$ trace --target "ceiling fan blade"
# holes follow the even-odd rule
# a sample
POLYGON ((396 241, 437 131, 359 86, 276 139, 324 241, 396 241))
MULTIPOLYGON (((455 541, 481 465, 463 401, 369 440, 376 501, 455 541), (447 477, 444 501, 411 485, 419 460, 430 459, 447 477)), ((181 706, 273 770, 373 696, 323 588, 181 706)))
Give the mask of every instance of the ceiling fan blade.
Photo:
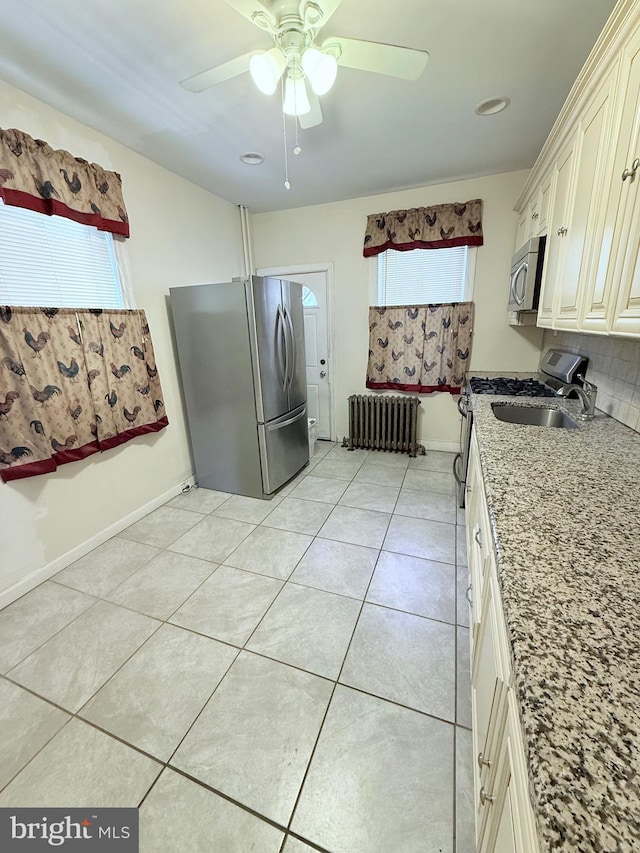
POLYGON ((325 41, 322 45, 322 49, 335 54, 339 65, 410 80, 418 79, 425 69, 429 56, 428 52, 409 48, 374 42, 345 38, 332 38, 325 41))
POLYGON ((195 93, 199 93, 221 82, 225 81, 241 74, 249 70, 250 59, 258 51, 253 51, 237 57, 227 62, 204 71, 182 81, 180 85, 187 90, 195 93))
POLYGON ((323 117, 319 99, 310 86, 307 86, 307 92, 309 101, 311 108, 310 112, 303 115, 298 116, 298 120, 301 128, 308 129, 316 126, 322 123, 323 117))
POLYGON ((258 0, 225 0, 226 3, 250 21, 263 29, 269 29, 269 25, 276 26, 276 20, 269 10, 258 0))

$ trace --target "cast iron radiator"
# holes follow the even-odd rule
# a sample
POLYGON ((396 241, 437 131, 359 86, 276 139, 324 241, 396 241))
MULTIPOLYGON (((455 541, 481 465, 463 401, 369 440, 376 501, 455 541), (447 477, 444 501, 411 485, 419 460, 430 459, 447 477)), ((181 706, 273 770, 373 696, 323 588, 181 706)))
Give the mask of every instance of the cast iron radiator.
POLYGON ((349 412, 349 437, 344 437, 342 445, 350 450, 357 448, 404 452, 413 457, 419 452, 424 456, 426 448, 417 442, 417 423, 418 407, 422 401, 416 396, 402 397, 398 396, 352 395, 348 398, 349 412))

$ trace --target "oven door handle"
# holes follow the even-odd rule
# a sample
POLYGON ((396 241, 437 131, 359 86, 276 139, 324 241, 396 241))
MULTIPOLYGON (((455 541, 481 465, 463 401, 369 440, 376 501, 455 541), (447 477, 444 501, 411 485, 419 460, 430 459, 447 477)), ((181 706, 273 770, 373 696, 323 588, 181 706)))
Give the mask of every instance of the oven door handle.
POLYGON ((458 471, 458 463, 462 461, 462 453, 457 453, 454 458, 453 463, 453 473, 455 480, 458 485, 462 485, 463 482, 458 471))

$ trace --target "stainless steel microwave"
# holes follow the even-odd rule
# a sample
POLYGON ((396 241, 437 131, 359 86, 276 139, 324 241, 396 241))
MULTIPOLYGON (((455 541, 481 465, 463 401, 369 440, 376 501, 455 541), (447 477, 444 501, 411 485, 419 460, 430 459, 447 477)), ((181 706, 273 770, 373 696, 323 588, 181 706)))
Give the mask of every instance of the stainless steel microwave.
POLYGON ((508 306, 508 310, 514 312, 537 311, 539 302, 546 237, 542 236, 530 239, 512 258, 508 306))

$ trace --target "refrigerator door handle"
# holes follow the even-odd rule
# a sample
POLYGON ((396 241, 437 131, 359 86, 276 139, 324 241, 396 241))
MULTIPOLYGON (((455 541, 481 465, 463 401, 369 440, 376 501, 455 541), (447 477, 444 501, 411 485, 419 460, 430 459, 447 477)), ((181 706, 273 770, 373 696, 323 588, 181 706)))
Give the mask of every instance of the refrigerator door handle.
POLYGON ((284 316, 286 321, 288 332, 288 337, 290 345, 290 359, 288 379, 288 385, 290 390, 294 377, 296 366, 296 350, 293 326, 290 314, 285 305, 284 310, 284 316))
POLYGON ((283 392, 286 394, 288 377, 288 348, 286 340, 286 335, 284 315, 280 306, 278 306, 276 313, 275 331, 278 368, 280 382, 283 392))

